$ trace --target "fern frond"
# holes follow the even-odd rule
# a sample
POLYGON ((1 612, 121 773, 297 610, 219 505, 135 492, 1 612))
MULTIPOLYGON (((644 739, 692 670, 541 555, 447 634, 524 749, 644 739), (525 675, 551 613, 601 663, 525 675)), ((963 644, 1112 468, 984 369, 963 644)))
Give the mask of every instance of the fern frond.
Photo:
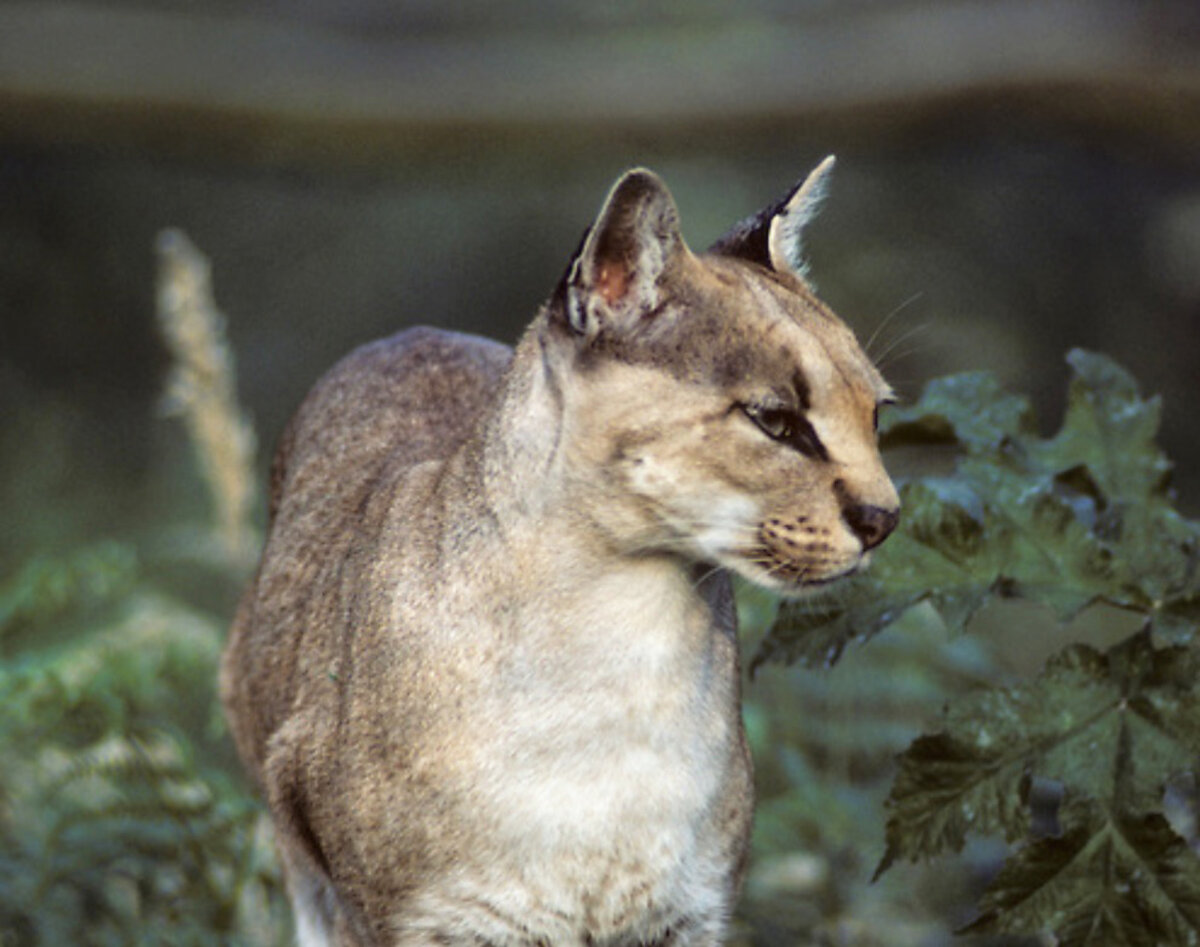
POLYGON ((0 697, 7 710, 0 724, 0 747, 7 761, 0 773, 0 932, 29 930, 33 942, 52 943, 211 943, 214 936, 230 943, 283 944, 286 930, 278 873, 257 805, 225 771, 211 765, 215 670, 223 632, 212 621, 160 596, 141 592, 129 597, 110 625, 78 638, 72 646, 26 656, 15 666, 0 666, 0 697))
POLYGON ((11 632, 27 625, 45 622, 86 604, 93 605, 118 599, 129 591, 138 570, 137 558, 133 549, 125 544, 109 541, 85 547, 62 557, 41 556, 29 561, 14 575, 0 583, 0 642, 11 632))

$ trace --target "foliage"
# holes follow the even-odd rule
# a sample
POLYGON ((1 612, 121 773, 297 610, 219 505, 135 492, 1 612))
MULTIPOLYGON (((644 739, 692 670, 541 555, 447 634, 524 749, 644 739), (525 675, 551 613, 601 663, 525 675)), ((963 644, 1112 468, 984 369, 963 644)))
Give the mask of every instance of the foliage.
POLYGON ((279 906, 278 879, 258 808, 223 766, 224 743, 214 721, 214 667, 223 631, 214 622, 136 584, 130 550, 107 544, 60 559, 41 558, 7 585, 3 603, 39 630, 52 632, 50 617, 91 620, 92 628, 59 646, 23 648, 0 665, 0 744, 6 764, 0 771, 0 944, 58 944, 211 943, 215 934, 230 943, 281 943, 285 928, 279 906), (120 563, 122 596, 96 596, 117 586, 89 574, 111 577, 113 563, 120 563))
POLYGON ((1064 623, 1098 602, 1140 615, 1142 630, 1105 651, 1080 642, 1067 643, 1033 681, 989 684, 949 704, 938 733, 917 738, 901 756, 888 804, 886 848, 876 877, 899 859, 923 859, 962 848, 969 833, 998 834, 1017 847, 986 892, 972 933, 1053 933, 1060 944, 1194 945, 1200 937, 1200 861, 1164 814, 1164 794, 1172 780, 1193 770, 1200 753, 1200 701, 1195 644, 1200 526, 1176 512, 1168 486, 1170 465, 1154 443, 1161 404, 1141 399, 1130 376, 1107 358, 1075 350, 1068 359, 1073 371, 1066 415, 1056 436, 1039 437, 1028 403, 979 373, 932 382, 916 404, 890 412, 881 429, 884 447, 937 446, 954 451, 953 473, 916 476, 902 486, 903 523, 866 574, 843 585, 821 601, 785 605, 754 661, 835 662, 849 641, 873 637, 921 602, 934 607, 950 631, 962 631, 988 602, 1001 598, 1037 602, 1064 623))
MULTIPOLYGON (((766 666, 747 690, 745 715, 756 771, 757 806, 752 844, 753 861, 739 912, 752 934, 731 943, 768 947, 801 944, 907 947, 930 947, 944 942, 947 914, 954 915, 974 896, 954 879, 939 881, 929 894, 914 895, 913 880, 894 873, 875 885, 867 883, 883 832, 883 805, 894 756, 940 707, 946 693, 958 691, 991 672, 991 658, 977 637, 963 636, 950 642, 931 608, 916 608, 903 617, 892 634, 881 636, 868 648, 852 649, 832 668, 766 666)), ((742 587, 742 631, 756 639, 776 615, 758 605, 767 593, 742 587)))
MULTIPOLYGON (((0 756, 0 946, 52 944, 284 944, 289 930, 266 818, 237 775, 216 703, 216 666, 227 620, 190 607, 163 590, 162 577, 174 564, 156 536, 152 562, 128 543, 110 541, 82 547, 58 557, 38 556, 0 583, 0 756)), ((185 417, 210 493, 218 543, 205 542, 208 531, 188 530, 187 573, 218 589, 242 581, 248 551, 255 543, 252 432, 236 404, 230 356, 208 288, 206 263, 179 234, 164 239, 160 292, 163 326, 177 361, 171 384, 172 405, 185 417)))
POLYGON ((83 602, 104 602, 127 592, 136 573, 136 557, 130 547, 114 542, 108 542, 82 548, 63 558, 36 557, 28 562, 10 579, 0 584, 0 646, 23 630, 69 611, 83 602))

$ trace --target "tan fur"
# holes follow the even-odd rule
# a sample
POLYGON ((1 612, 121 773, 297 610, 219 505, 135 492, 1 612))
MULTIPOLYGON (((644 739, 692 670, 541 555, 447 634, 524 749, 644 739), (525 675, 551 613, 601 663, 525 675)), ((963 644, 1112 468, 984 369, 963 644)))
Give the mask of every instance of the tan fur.
POLYGON ((737 648, 730 571, 789 594, 855 571, 895 523, 896 495, 875 450, 872 416, 887 389, 845 326, 816 299, 796 268, 780 270, 779 236, 767 234, 788 201, 736 228, 703 257, 686 249, 671 198, 655 175, 635 170, 619 181, 568 273, 513 352, 486 340, 428 329, 412 329, 353 352, 318 383, 289 426, 272 471, 272 525, 259 572, 240 605, 222 667, 222 694, 240 755, 269 802, 303 945, 709 945, 718 944, 741 882, 753 805, 750 765, 740 718, 737 648), (818 441, 815 447, 797 433, 801 418, 818 441))

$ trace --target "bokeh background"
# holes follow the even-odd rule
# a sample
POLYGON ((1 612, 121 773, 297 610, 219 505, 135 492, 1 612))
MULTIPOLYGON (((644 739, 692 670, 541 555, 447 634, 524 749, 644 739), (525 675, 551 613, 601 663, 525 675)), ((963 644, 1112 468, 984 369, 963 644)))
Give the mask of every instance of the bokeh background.
MULTIPOLYGON (((82 544, 112 538, 158 554, 182 525, 205 518, 209 501, 183 428, 159 410, 170 359, 154 320, 155 235, 181 227, 208 257, 236 362, 240 400, 258 430, 260 469, 287 417, 319 374, 353 345, 422 322, 513 340, 549 292, 616 174, 637 163, 655 168, 673 188, 692 247, 703 248, 733 222, 771 201, 826 154, 839 156, 829 202, 807 237, 813 277, 825 299, 867 340, 901 394, 914 398, 929 377, 983 367, 1032 397, 1047 430, 1056 424, 1066 386, 1065 352, 1076 345, 1112 354, 1164 400, 1163 436, 1185 511, 1200 508, 1200 6, 1192 0, 805 0, 586 2, 574 0, 125 0, 4 0, 0 15, 0 579, 38 555, 65 555, 82 544)), ((788 943, 789 933, 846 910, 847 889, 827 882, 840 871, 869 875, 871 856, 843 856, 781 815, 768 826, 817 860, 784 860, 764 889, 820 891, 798 921, 757 921, 757 943, 788 943)), ((793 789, 831 758, 767 720, 797 687, 791 678, 762 683, 750 713, 762 736, 803 746, 766 775, 793 789)), ((219 627, 236 590, 169 561, 155 568, 219 627)), ((831 757, 848 786, 863 760, 859 750, 831 757)), ((847 837, 857 821, 843 785, 839 804, 847 837)), ((819 813, 835 803, 816 797, 792 803, 819 813)))
POLYGON ((808 238, 817 287, 864 338, 892 316, 874 344, 896 386, 911 396, 932 375, 986 366, 1035 398, 1051 423, 1062 398, 1063 352, 1075 345, 1111 352, 1166 401, 1165 438, 1188 498, 1200 493, 1200 439, 1195 436, 1200 343, 1200 9, 1193 1, 762 0, 734 5, 712 2, 484 2, 84 0, 0 4, 0 456, 4 509, 0 564, 39 546, 153 522, 160 512, 149 499, 175 486, 153 419, 167 360, 153 323, 154 236, 164 226, 182 227, 213 261, 218 303, 228 316, 242 398, 268 446, 313 379, 350 346, 420 321, 513 339, 548 292, 615 175, 635 163, 658 169, 676 193, 690 243, 702 248, 733 221, 765 204, 828 152, 840 157, 830 201, 808 238))

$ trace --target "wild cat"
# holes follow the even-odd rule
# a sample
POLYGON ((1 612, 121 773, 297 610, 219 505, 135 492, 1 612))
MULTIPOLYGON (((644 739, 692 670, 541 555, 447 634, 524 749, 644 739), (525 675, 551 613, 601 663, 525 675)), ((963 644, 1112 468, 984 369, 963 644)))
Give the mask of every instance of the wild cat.
POLYGON ((744 872, 753 805, 750 761, 742 726, 731 573, 785 594, 834 581, 857 570, 897 523, 898 497, 876 450, 875 417, 891 392, 847 328, 815 295, 803 276, 799 242, 832 162, 829 158, 781 201, 737 226, 701 256, 685 246, 674 201, 656 174, 633 169, 618 180, 558 286, 513 350, 484 339, 419 327, 359 348, 320 379, 285 433, 272 473, 270 532, 259 572, 240 605, 222 667, 222 696, 241 756, 269 803, 302 945, 642 946, 719 944, 744 872))

